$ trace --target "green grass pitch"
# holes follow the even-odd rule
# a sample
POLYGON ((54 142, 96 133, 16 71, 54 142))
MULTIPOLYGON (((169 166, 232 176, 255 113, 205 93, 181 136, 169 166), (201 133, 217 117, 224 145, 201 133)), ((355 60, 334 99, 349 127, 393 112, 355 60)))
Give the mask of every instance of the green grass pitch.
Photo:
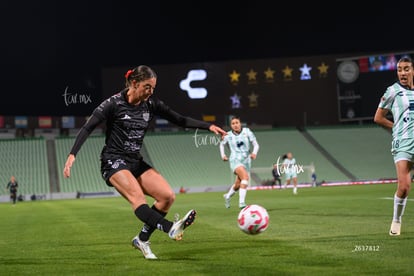
POLYGON ((299 189, 298 195, 293 195, 291 190, 252 190, 247 192, 247 203, 263 205, 270 215, 270 224, 266 231, 251 237, 237 228, 238 195, 232 198, 232 207, 225 210, 222 194, 214 192, 204 193, 179 194, 168 216, 171 220, 176 212, 183 215, 193 207, 198 213, 195 223, 186 230, 182 241, 170 241, 167 234, 157 231, 153 234, 151 248, 159 260, 146 260, 138 250, 132 248, 130 241, 142 225, 134 215, 128 203, 121 197, 110 198, 23 202, 18 202, 15 207, 10 203, 0 203, 0 275, 409 275, 413 273, 414 239, 414 202, 408 201, 403 223, 401 236, 391 238, 388 233, 392 215, 392 197, 395 190, 395 184, 307 188, 299 189))

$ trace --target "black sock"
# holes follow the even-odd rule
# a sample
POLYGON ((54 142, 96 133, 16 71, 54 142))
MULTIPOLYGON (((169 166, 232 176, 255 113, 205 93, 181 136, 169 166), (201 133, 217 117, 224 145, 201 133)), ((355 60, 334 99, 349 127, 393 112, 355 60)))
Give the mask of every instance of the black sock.
MULTIPOLYGON (((145 223, 141 230, 141 231, 139 234, 139 239, 142 241, 148 241, 150 237, 152 234, 156 229, 155 227, 152 227, 145 223)), ((164 212, 159 210, 154 205, 150 208, 152 209, 158 213, 163 217, 164 217, 168 214, 164 212)))
POLYGON ((146 204, 143 204, 137 208, 134 212, 137 217, 143 222, 149 226, 149 227, 161 230, 168 233, 171 228, 173 224, 173 223, 167 220, 158 212, 152 209, 146 204))

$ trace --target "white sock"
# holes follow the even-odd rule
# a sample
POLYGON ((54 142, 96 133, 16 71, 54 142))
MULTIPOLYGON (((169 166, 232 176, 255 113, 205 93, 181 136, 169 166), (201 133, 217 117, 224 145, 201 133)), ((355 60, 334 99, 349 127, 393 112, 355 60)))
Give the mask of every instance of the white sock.
POLYGON ((232 185, 231 187, 227 193, 226 196, 226 198, 229 198, 233 196, 236 192, 233 187, 232 185))
POLYGON ((393 217, 393 221, 397 222, 401 222, 401 218, 404 212, 407 200, 407 196, 406 198, 400 198, 396 196, 398 195, 394 195, 394 208, 393 217))
POLYGON ((241 204, 245 204, 245 200, 247 191, 248 190, 244 188, 240 188, 239 191, 239 203, 241 204))
POLYGON ((293 189, 293 193, 297 193, 297 187, 294 187, 293 189))
MULTIPOLYGON (((245 201, 247 190, 246 188, 240 188, 239 191, 239 203, 241 204, 245 204, 245 201)), ((248 180, 244 179, 242 180, 241 181, 241 185, 248 185, 248 180)))

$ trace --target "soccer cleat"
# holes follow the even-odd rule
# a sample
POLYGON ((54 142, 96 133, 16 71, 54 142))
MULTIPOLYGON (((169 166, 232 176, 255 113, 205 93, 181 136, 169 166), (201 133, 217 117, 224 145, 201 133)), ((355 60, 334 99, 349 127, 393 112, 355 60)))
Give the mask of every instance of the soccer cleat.
POLYGON ((401 222, 397 222, 393 221, 390 228, 389 235, 392 236, 398 236, 400 235, 401 227, 401 222))
POLYGON ((140 250, 143 254, 146 259, 157 259, 157 258, 152 252, 150 248, 150 242, 148 241, 141 241, 138 236, 137 236, 133 238, 132 242, 132 246, 135 248, 140 250))
POLYGON ((244 203, 240 203, 239 206, 240 209, 242 209, 246 207, 246 204, 244 203))
POLYGON ((184 230, 194 222, 196 215, 196 211, 194 210, 190 210, 182 219, 178 220, 178 217, 177 217, 168 233, 169 237, 174 240, 181 240, 183 235, 184 230))
POLYGON ((225 208, 230 208, 230 199, 229 197, 228 199, 226 194, 223 195, 225 202, 225 208))

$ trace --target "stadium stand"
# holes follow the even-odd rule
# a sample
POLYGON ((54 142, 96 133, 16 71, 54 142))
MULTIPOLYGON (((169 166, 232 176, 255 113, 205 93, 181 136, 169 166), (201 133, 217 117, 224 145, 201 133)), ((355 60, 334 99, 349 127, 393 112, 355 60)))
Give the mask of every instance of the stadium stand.
MULTIPOLYGON (((86 141, 77 155, 77 158, 71 170, 71 177, 66 179, 61 171, 58 174, 60 186, 59 187, 59 192, 76 192, 85 193, 106 192, 113 191, 113 188, 108 187, 103 180, 100 174, 100 162, 99 158, 102 147, 104 144, 104 136, 100 135, 90 136, 86 141)), ((62 171, 69 152, 74 142, 73 136, 68 138, 58 138, 55 140, 56 148, 56 161, 60 164, 58 167, 62 171)))
MULTIPOLYGON (((46 144, 45 138, 33 138, 31 139, 2 139, 0 142, 0 149, 2 162, 0 162, 0 184, 5 188, 11 176, 15 176, 19 184, 18 194, 35 194, 42 195, 50 192, 46 144)), ((6 195, 9 192, 4 189, 0 189, 0 194, 6 195)))
POLYGON ((152 160, 153 164, 169 182, 172 187, 207 187, 225 185, 230 185, 233 180, 229 173, 229 165, 221 160, 218 145, 220 138, 208 132, 199 130, 191 130, 174 134, 152 133, 146 136, 145 147, 152 160))
POLYGON ((390 153, 391 143, 391 134, 381 127, 374 125, 364 125, 362 126, 357 126, 321 128, 308 128, 307 131, 313 137, 338 161, 359 180, 370 179, 384 179, 395 178, 395 167, 390 153))
MULTIPOLYGON (((258 158, 252 162, 252 180, 255 176, 259 181, 251 184, 258 185, 263 180, 270 180, 272 166, 276 161, 282 162, 281 158, 288 151, 292 152, 299 165, 305 166, 314 165, 318 181, 333 182, 361 180, 395 179, 395 170, 389 150, 391 140, 390 133, 377 126, 363 125, 364 126, 313 127, 299 130, 295 128, 273 129, 265 130, 259 129, 254 131, 260 145, 258 158)), ((42 138, 0 139, 0 150, 3 161, 0 165, 0 185, 6 185, 11 175, 15 175, 21 185, 19 192, 25 195, 55 193, 107 194, 115 191, 106 185, 101 178, 99 157, 105 138, 101 133, 89 137, 78 154, 75 164, 72 168, 72 176, 68 179, 63 178, 62 170, 75 136, 56 137, 53 141, 42 138), (50 158, 52 150, 56 157, 50 158), (55 161, 55 165, 47 163, 55 161)), ((204 191, 227 187, 233 183, 235 177, 230 171, 229 164, 221 160, 218 147, 219 137, 203 130, 189 130, 176 132, 148 132, 142 150, 143 157, 158 170, 168 181, 173 188, 177 190, 181 187, 204 191)), ((306 171, 298 175, 298 183, 310 183, 310 172, 306 171)), ((0 197, 8 194, 5 189, 0 189, 0 197)))
MULTIPOLYGON (((267 167, 268 169, 267 178, 272 178, 271 173, 272 165, 279 160, 279 163, 283 163, 282 156, 289 151, 293 153, 298 165, 305 166, 312 164, 314 165, 319 179, 327 181, 339 180, 340 181, 349 179, 328 160, 295 128, 292 129, 281 129, 265 131, 255 131, 256 137, 260 145, 258 157, 252 164, 252 167, 267 167)), ((298 173, 298 183, 311 183, 310 175, 308 171, 303 172, 305 173, 298 173)), ((266 179, 266 175, 262 174, 261 179, 266 179)))

